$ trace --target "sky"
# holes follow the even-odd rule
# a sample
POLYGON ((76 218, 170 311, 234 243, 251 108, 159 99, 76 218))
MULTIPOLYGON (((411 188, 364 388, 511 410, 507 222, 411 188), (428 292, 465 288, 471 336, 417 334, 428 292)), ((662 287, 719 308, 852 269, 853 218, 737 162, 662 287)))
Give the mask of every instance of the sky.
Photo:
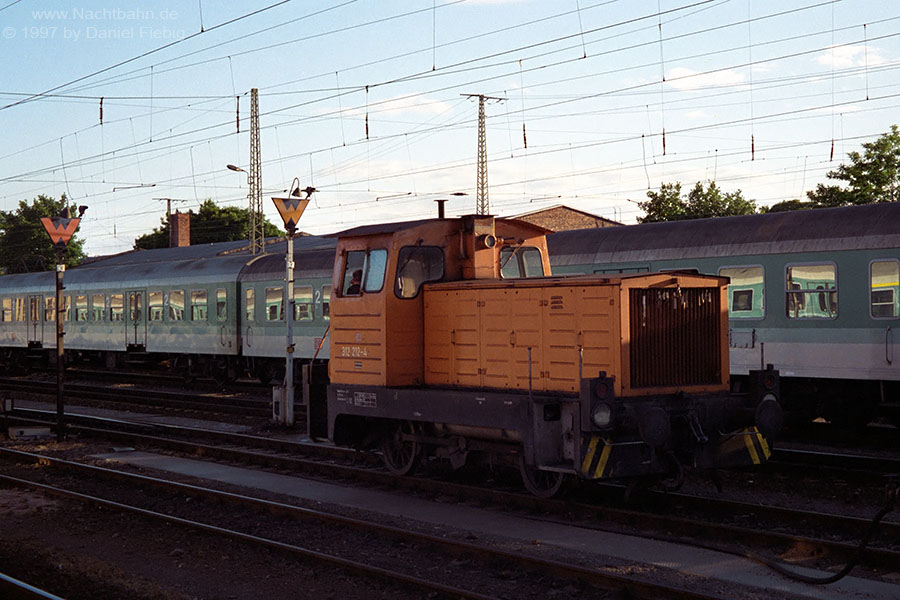
POLYGON ((67 197, 88 207, 79 231, 89 255, 111 254, 131 249, 135 238, 159 226, 167 208, 195 211, 207 197, 223 206, 248 206, 248 176, 225 168, 230 163, 250 171, 250 89, 258 88, 263 204, 268 220, 282 225, 271 197, 284 195, 294 180, 316 189, 299 229, 321 235, 360 225, 437 216, 436 199, 446 198, 448 216, 475 213, 478 158, 478 95, 485 95, 488 196, 492 215, 511 216, 562 204, 631 225, 642 214, 637 203, 665 183, 715 182, 725 192, 739 191, 762 207, 802 197, 863 144, 890 130, 900 103, 900 4, 886 0, 443 0, 91 1, 0 0, 0 210, 10 211, 42 194, 67 197))

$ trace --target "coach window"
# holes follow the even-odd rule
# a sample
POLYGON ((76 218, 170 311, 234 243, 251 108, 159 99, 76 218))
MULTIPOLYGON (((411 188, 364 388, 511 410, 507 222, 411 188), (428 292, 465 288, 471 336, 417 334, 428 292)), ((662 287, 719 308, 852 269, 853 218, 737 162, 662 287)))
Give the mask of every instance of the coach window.
POLYGON ((13 314, 12 311, 13 301, 12 303, 12 298, 2 298, 2 316, 0 319, 4 322, 8 322, 12 321, 13 314))
POLYGON ((207 290, 193 290, 191 293, 191 321, 207 321, 207 290))
POLYGON ((218 321, 224 321, 227 317, 227 293, 225 288, 218 288, 216 291, 216 315, 218 321))
POLYGON ((44 312, 44 320, 48 322, 52 322, 56 320, 55 297, 49 296, 45 297, 44 312))
POLYGON ((23 322, 27 320, 26 319, 25 298, 21 297, 17 297, 15 300, 15 320, 23 322))
POLYGON ((681 268, 674 268, 660 269, 659 272, 662 273, 680 273, 699 274, 700 272, 698 268, 686 267, 681 268))
POLYGON ((169 298, 168 303, 168 316, 171 321, 184 321, 185 297, 185 293, 181 290, 173 290, 168 293, 169 298))
POLYGON ((40 308, 39 297, 31 296, 29 299, 29 320, 33 323, 37 323, 40 319, 40 308))
POLYGON ((149 321, 162 321, 164 312, 163 295, 162 291, 150 291, 148 304, 149 312, 149 321))
POLYGON ((787 265, 785 278, 786 312, 788 318, 796 319, 823 318, 836 318, 838 314, 836 268, 834 264, 800 264, 802 265, 787 265))
POLYGON ((312 287, 308 286, 294 287, 294 321, 309 321, 313 320, 313 296, 312 287))
POLYGON ((110 294, 110 321, 119 322, 124 320, 124 294, 110 294))
POLYGON ((266 289, 265 297, 266 315, 266 321, 278 321, 283 320, 283 297, 284 293, 282 287, 270 287, 266 289))
POLYGON ((332 285, 324 285, 321 292, 322 310, 323 317, 326 321, 330 319, 330 298, 332 289, 332 285))
POLYGON ((737 319, 743 318, 760 319, 765 316, 765 302, 764 271, 762 266, 740 266, 719 268, 718 275, 731 278, 728 286, 729 306, 729 317, 737 319))
POLYGON ((245 316, 247 321, 251 322, 255 321, 255 291, 252 287, 245 290, 245 316))
POLYGON ((441 280, 444 275, 444 257, 442 248, 427 246, 405 246, 399 251, 398 258, 397 275, 395 285, 395 295, 400 298, 408 299, 416 297, 421 287, 424 283, 441 280))
POLYGON ((542 262, 540 252, 537 248, 531 247, 515 246, 505 246, 500 251, 500 265, 501 277, 505 279, 521 278, 526 277, 540 277, 544 275, 542 262))
POLYGON ((900 279, 900 261, 891 258, 890 260, 874 260, 870 265, 870 313, 872 318, 879 319, 892 319, 900 316, 900 279))
POLYGON ((106 312, 105 307, 105 294, 94 294, 91 298, 91 320, 96 321, 104 321, 106 312))
POLYGON ((86 295, 77 295, 75 298, 75 321, 80 322, 88 321, 88 300, 86 295))

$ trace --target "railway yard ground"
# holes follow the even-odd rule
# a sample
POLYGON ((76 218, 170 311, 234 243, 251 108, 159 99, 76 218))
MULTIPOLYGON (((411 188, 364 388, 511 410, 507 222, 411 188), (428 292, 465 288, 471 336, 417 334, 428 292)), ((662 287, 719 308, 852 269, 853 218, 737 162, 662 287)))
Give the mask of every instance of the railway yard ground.
MULTIPOLYGON (((500 552, 577 565, 593 571, 683 590, 682 598, 775 598, 894 599, 900 597, 900 568, 860 569, 830 585, 811 585, 789 579, 752 560, 664 535, 644 536, 581 526, 579 518, 564 524, 558 517, 515 509, 503 510, 441 494, 413 493, 383 485, 355 485, 197 456, 193 457, 74 434, 59 444, 52 438, 0 439, 0 449, 42 454, 56 458, 225 491, 234 494, 360 520, 464 543, 475 543, 500 552)), ((456 598, 450 588, 429 590, 357 572, 347 564, 325 563, 278 548, 251 544, 239 537, 222 537, 217 531, 189 529, 175 521, 161 522, 103 505, 92 504, 0 481, 0 572, 67 598, 199 599, 204 598, 456 598)), ((150 492, 141 487, 118 484, 113 492, 94 489, 101 477, 72 474, 61 477, 82 492, 131 505, 144 500, 144 509, 221 525, 332 555, 341 550, 386 568, 399 562, 423 580, 448 583, 468 578, 473 598, 641 598, 677 596, 627 585, 611 591, 577 579, 528 572, 515 562, 434 553, 432 547, 377 532, 346 534, 343 527, 276 517, 271 507, 250 509, 236 502, 202 500, 193 495, 169 490, 150 492)), ((295 442, 302 441, 302 434, 270 431, 264 418, 220 420, 69 405, 66 412, 133 421, 276 436, 295 442)), ((61 476, 40 475, 48 463, 4 460, 0 462, 0 475, 57 483, 61 476)), ((779 556, 793 570, 808 576, 829 576, 801 546, 779 556)), ((19 399, 15 408, 55 409, 51 402, 19 399)), ((740 476, 762 480, 766 474, 740 476)))

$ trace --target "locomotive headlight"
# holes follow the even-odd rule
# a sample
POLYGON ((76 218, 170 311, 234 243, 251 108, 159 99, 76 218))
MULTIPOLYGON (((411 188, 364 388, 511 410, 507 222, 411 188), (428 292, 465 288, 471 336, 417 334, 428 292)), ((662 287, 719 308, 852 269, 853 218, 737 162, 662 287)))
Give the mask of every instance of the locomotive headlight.
POLYGON ((594 425, 598 428, 606 428, 612 423, 612 408, 608 403, 602 402, 598 402, 592 407, 591 414, 591 419, 594 425))
POLYGON ((783 425, 783 411, 774 393, 766 393, 757 407, 755 413, 755 421, 757 428, 765 437, 770 439, 780 431, 783 425))

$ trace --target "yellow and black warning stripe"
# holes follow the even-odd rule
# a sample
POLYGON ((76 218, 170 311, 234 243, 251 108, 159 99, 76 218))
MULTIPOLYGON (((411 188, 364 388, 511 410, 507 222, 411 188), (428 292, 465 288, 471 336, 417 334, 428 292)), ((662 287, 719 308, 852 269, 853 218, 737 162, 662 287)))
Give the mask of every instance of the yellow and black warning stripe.
POLYGON ((761 464, 768 461, 771 456, 771 450, 766 440, 756 427, 745 430, 744 441, 747 450, 753 464, 761 464))
POLYGON ((588 478, 595 479, 611 476, 611 465, 609 463, 612 446, 598 435, 582 436, 582 454, 583 458, 581 468, 582 475, 588 478), (609 472, 607 472, 607 466, 610 466, 609 472), (598 446, 600 446, 600 450, 598 453, 598 446))

